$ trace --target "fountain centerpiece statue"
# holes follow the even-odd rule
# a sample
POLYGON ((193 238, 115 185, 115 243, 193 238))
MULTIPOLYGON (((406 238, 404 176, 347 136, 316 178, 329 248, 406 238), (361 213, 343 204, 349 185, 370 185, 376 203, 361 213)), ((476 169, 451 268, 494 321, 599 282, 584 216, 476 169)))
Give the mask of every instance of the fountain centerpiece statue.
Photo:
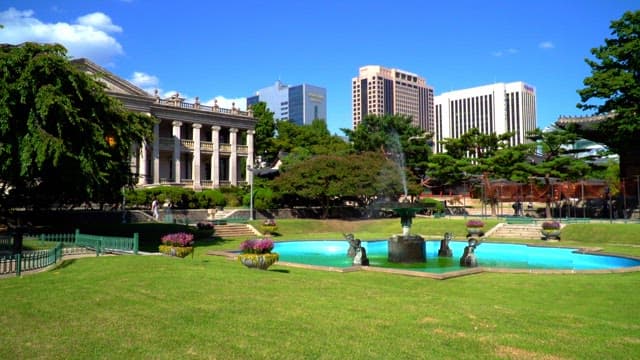
POLYGON ((418 235, 411 235, 411 229, 412 221, 416 214, 424 208, 416 203, 401 202, 385 206, 385 209, 393 211, 393 213, 399 216, 403 233, 391 236, 388 243, 388 261, 398 263, 417 263, 426 261, 426 247, 424 238, 418 235))

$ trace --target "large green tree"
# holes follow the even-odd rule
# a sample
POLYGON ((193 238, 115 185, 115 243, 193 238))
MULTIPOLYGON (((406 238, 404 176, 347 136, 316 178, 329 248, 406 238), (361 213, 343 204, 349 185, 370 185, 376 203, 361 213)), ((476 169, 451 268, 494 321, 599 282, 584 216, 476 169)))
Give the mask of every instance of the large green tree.
POLYGON ((413 175, 413 179, 416 183, 427 169, 429 157, 431 153, 431 134, 413 125, 410 117, 399 115, 372 115, 367 115, 355 129, 341 129, 349 139, 356 152, 378 152, 384 155, 401 167, 405 167, 401 171, 407 171, 413 175))
POLYGON ((347 201, 354 202, 361 206, 366 207, 376 200, 382 198, 396 199, 402 193, 402 187, 400 177, 393 164, 381 154, 377 152, 365 152, 358 154, 352 154, 344 156, 330 155, 317 155, 291 166, 273 181, 273 185, 280 198, 289 205, 299 205, 306 206, 315 205, 322 208, 324 217, 328 216, 330 206, 344 206, 347 201))
POLYGON ((345 155, 352 151, 349 144, 339 137, 330 133, 324 120, 318 119, 314 119, 310 125, 300 125, 287 121, 279 121, 277 124, 277 137, 273 139, 274 148, 288 154, 283 160, 285 168, 302 161, 305 161, 313 156, 320 155, 345 155))
POLYGON ((87 201, 112 201, 119 197, 121 187, 134 184, 129 165, 131 145, 149 137, 153 122, 152 118, 126 111, 122 104, 106 94, 103 85, 90 76, 77 69, 70 63, 62 46, 27 43, 18 46, 0 45, 0 206, 4 211, 15 207, 48 206, 52 204, 76 204, 87 201))
POLYGON ((640 147, 636 141, 640 136, 640 10, 625 12, 621 18, 612 22, 610 27, 613 37, 605 39, 605 44, 590 51, 596 59, 585 59, 592 72, 591 76, 584 79, 585 88, 578 91, 582 101, 576 106, 581 109, 593 111, 597 114, 606 115, 605 119, 596 125, 585 124, 577 127, 575 131, 583 137, 605 144, 620 157, 620 178, 627 178, 640 174, 640 147))
POLYGON ((274 152, 273 147, 273 139, 275 135, 276 125, 274 118, 274 113, 267 108, 267 104, 264 102, 259 102, 251 106, 254 116, 257 120, 255 130, 255 136, 254 140, 255 146, 254 150, 256 154, 262 157, 264 161, 272 160, 271 157, 275 157, 277 155, 277 151, 274 152))

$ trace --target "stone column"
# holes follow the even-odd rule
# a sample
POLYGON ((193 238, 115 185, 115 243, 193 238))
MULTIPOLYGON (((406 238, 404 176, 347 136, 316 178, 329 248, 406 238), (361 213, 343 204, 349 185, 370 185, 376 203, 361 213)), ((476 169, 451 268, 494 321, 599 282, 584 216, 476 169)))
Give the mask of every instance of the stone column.
POLYGON ((213 150, 211 160, 211 177, 213 185, 213 188, 220 188, 220 171, 219 166, 220 146, 219 133, 222 127, 218 126, 212 126, 212 134, 213 150))
POLYGON ((193 132, 194 149, 193 156, 192 164, 192 168, 193 190, 201 190, 201 170, 200 172, 201 165, 200 130, 203 126, 200 124, 192 124, 193 132))
POLYGON ((130 148, 130 158, 129 162, 130 172, 131 174, 135 174, 138 173, 138 164, 139 156, 138 158, 139 150, 139 145, 134 143, 130 148))
MULTIPOLYGON (((255 130, 247 130, 247 144, 248 148, 247 163, 246 161, 247 167, 255 168, 254 151, 254 138, 255 130)), ((246 177, 247 183, 251 183, 253 176, 253 172, 246 168, 246 177)))
POLYGON ((232 186, 237 186, 237 136, 238 128, 230 128, 230 139, 231 153, 229 161, 229 181, 232 186))
POLYGON ((147 153, 148 149, 147 144, 145 140, 143 140, 140 147, 139 160, 139 174, 138 185, 146 185, 148 181, 147 180, 147 153))
POLYGON ((152 151, 153 161, 153 184, 157 186, 160 182, 160 157, 159 134, 159 123, 155 123, 153 129, 153 147, 152 151))
POLYGON ((183 122, 177 121, 172 121, 173 129, 173 133, 174 147, 173 151, 174 173, 174 182, 179 184, 181 181, 181 168, 180 164, 181 152, 181 135, 180 130, 183 122))

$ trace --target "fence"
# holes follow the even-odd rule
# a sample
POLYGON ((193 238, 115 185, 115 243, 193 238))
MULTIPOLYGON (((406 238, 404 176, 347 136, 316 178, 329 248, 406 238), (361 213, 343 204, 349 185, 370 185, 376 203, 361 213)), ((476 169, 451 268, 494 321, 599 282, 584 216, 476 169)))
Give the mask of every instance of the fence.
POLYGON ((82 234, 76 229, 75 238, 75 245, 78 246, 95 249, 97 257, 103 252, 123 251, 127 252, 129 251, 138 254, 139 240, 138 233, 134 233, 132 238, 124 237, 101 236, 97 235, 82 234))
POLYGON ((106 252, 131 252, 138 255, 139 239, 137 232, 131 238, 123 237, 100 236, 96 235, 82 234, 77 229, 74 234, 42 234, 38 236, 39 241, 44 244, 46 242, 55 242, 56 244, 53 248, 44 250, 28 251, 16 254, 0 256, 0 275, 15 274, 20 277, 21 272, 40 269, 54 264, 64 256, 73 254, 86 253, 88 249, 95 252, 97 257, 106 252))
POLYGON ((15 273, 18 277, 24 271, 28 271, 40 269, 56 263, 63 255, 63 247, 62 243, 58 243, 55 247, 47 250, 26 251, 21 254, 20 253, 2 257, 0 257, 0 275, 15 273))

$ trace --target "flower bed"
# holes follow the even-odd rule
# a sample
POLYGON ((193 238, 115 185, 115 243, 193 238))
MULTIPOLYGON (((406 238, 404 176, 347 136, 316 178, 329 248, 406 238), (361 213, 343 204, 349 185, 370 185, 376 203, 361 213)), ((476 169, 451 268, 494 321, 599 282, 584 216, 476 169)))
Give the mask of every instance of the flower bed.
POLYGON ((274 233, 277 229, 277 225, 274 219, 266 219, 260 226, 260 231, 264 234, 270 234, 274 233))
POLYGON ((162 245, 159 246, 159 251, 164 254, 172 256, 184 257, 193 252, 193 235, 188 233, 174 233, 165 235, 161 239, 162 245))
POLYGON ((560 240, 561 224, 557 221, 546 221, 542 223, 542 228, 541 232, 542 236, 542 239, 547 240, 551 240, 555 239, 560 240))
POLYGON ((549 230, 558 230, 561 228, 561 224, 557 221, 546 221, 542 223, 542 229, 549 230))
POLYGON ((279 254, 270 252, 274 249, 274 244, 272 240, 268 238, 264 238, 262 239, 253 239, 247 240, 241 243, 240 248, 243 253, 238 256, 238 260, 244 265, 251 268, 266 270, 271 265, 279 260, 279 254))
POLYGON ((475 219, 474 219, 467 221, 466 226, 468 228, 481 228, 485 225, 483 221, 475 219))

